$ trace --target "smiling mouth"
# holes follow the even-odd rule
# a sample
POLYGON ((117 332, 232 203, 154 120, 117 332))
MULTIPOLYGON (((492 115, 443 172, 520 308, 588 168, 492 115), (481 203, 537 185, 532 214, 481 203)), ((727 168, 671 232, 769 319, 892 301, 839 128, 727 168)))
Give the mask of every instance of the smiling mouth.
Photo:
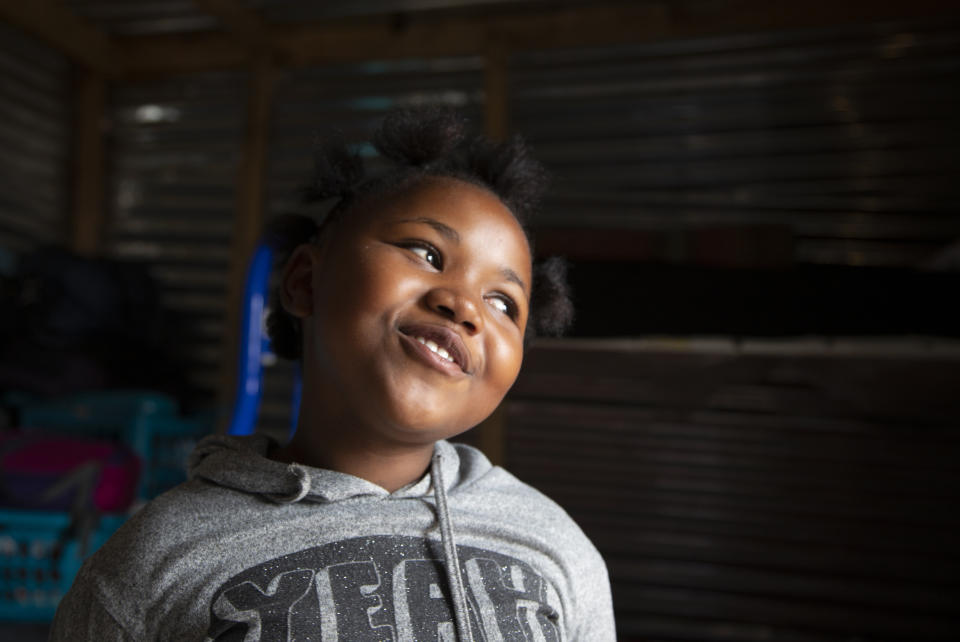
POLYGON ((446 349, 439 346, 433 341, 420 336, 413 337, 413 338, 444 359, 455 364, 455 360, 451 357, 446 349))
POLYGON ((417 352, 432 365, 445 372, 458 374, 462 373, 471 374, 469 354, 459 335, 455 332, 443 326, 425 325, 401 326, 400 332, 417 352))

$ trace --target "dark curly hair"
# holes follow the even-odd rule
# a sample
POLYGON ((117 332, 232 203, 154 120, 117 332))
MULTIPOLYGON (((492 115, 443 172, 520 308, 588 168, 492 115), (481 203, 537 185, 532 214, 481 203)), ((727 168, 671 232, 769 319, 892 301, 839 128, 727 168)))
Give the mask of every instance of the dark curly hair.
MULTIPOLYGON (((464 120, 451 110, 442 108, 420 108, 394 111, 387 116, 372 138, 379 155, 393 164, 393 169, 382 175, 369 178, 362 158, 337 137, 332 137, 316 147, 314 175, 302 191, 304 205, 327 201, 333 204, 318 224, 308 216, 288 214, 276 218, 268 225, 265 237, 283 264, 296 247, 317 238, 332 224, 365 199, 400 189, 428 177, 451 177, 488 189, 508 207, 520 223, 532 248, 533 241, 527 224, 546 188, 547 175, 542 165, 532 157, 526 144, 517 136, 504 143, 495 143, 481 136, 468 136, 464 120)), ((539 335, 560 336, 572 325, 573 308, 566 276, 566 262, 555 257, 534 264, 527 338, 539 335)), ((266 325, 274 351, 280 358, 297 359, 302 354, 300 321, 285 311, 275 291, 266 325)))

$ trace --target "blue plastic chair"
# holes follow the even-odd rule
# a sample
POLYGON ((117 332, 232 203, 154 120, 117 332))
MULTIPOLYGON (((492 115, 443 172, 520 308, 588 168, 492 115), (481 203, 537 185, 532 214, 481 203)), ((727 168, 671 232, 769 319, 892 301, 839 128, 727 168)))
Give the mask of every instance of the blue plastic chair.
MULTIPOLYGON (((265 328, 265 312, 268 299, 268 289, 274 251, 265 243, 261 242, 256 248, 247 271, 243 309, 241 340, 235 401, 228 435, 248 435, 254 432, 262 393, 264 364, 275 360, 265 328)), ((302 389, 300 370, 297 366, 294 375, 290 436, 295 431, 302 389)))

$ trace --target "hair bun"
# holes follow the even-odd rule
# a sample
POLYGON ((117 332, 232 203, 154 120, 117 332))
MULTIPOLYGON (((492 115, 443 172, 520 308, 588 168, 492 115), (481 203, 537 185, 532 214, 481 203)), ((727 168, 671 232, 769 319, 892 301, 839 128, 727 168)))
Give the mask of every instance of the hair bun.
POLYGON ((511 209, 522 222, 532 214, 546 190, 549 182, 549 176, 543 165, 534 159, 529 147, 521 137, 515 136, 504 142, 495 142, 480 138, 475 141, 470 152, 470 171, 483 179, 511 209))
POLYGON ((397 110, 387 116, 373 138, 374 145, 381 155, 396 162, 416 167, 427 165, 432 161, 448 156, 466 137, 465 121, 449 108, 439 107, 422 107, 397 110))
POLYGON ((311 203, 334 197, 341 197, 350 193, 364 179, 365 169, 363 161, 359 154, 350 151, 341 136, 331 136, 322 144, 317 144, 314 156, 314 172, 312 178, 302 189, 302 202, 311 203))
POLYGON ((571 328, 574 318, 574 310, 567 273, 568 263, 560 257, 550 257, 534 265, 531 301, 531 309, 536 311, 533 330, 537 336, 561 336, 571 328))

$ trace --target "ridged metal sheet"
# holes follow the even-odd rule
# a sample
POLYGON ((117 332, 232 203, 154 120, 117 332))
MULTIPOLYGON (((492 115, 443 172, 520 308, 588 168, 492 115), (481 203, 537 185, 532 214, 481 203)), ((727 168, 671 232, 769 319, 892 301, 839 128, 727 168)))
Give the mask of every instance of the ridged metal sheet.
POLYGON ((216 393, 222 361, 221 339, 225 330, 227 281, 235 216, 237 176, 244 138, 247 97, 247 76, 237 73, 210 73, 119 86, 111 93, 109 151, 111 163, 107 252, 114 257, 147 263, 162 289, 164 306, 182 322, 185 332, 180 345, 174 347, 187 366, 186 377, 203 392, 216 393))
MULTIPOLYGON (((395 15, 395 14, 445 10, 498 10, 518 8, 555 8, 559 3, 555 0, 315 0, 311 1, 295 0, 242 0, 247 6, 260 12, 268 22, 292 22, 352 16, 395 15)), ((589 0, 565 0, 564 6, 589 4, 589 0)))
POLYGON ((510 66, 511 127, 525 135, 556 174, 556 185, 542 222, 550 226, 667 229, 753 225, 783 226, 794 235, 796 262, 860 265, 913 266, 923 262, 960 235, 956 173, 960 159, 960 24, 949 22, 902 23, 706 38, 580 50, 558 50, 513 55, 510 66))
POLYGON ((223 30, 219 20, 199 9, 192 0, 64 0, 62 4, 70 11, 92 22, 94 26, 111 35, 126 36, 197 32, 223 30))
POLYGON ((746 639, 803 642, 955 639, 960 622, 957 549, 960 544, 959 400, 955 393, 960 361, 897 358, 891 355, 772 354, 762 355, 650 349, 631 353, 602 347, 565 347, 559 342, 549 349, 533 349, 507 405, 507 468, 560 503, 580 524, 606 559, 611 576, 620 640, 739 642, 746 639))
MULTIPOLYGON (((389 109, 404 105, 443 104, 459 107, 478 129, 482 129, 482 61, 477 58, 452 58, 448 59, 393 61, 299 69, 285 73, 277 85, 271 123, 267 191, 267 216, 288 212, 317 213, 300 206, 299 193, 312 173, 314 144, 319 137, 336 132, 365 156, 372 171, 378 168, 367 138, 389 109)), ((289 364, 279 364, 268 372, 261 415, 263 427, 274 434, 284 434, 289 423, 292 368, 289 364)))
POLYGON ((40 244, 63 244, 67 242, 67 205, 71 104, 69 64, 62 55, 5 24, 0 24, 0 246, 13 253, 26 252, 40 244))
MULTIPOLYGON (((556 0, 266 0, 239 0, 239 6, 253 11, 267 23, 287 23, 349 17, 368 17, 430 11, 486 11, 496 9, 556 7, 556 0)), ((224 27, 219 19, 205 12, 191 0, 63 0, 64 7, 90 21, 98 28, 111 35, 126 36, 223 31, 224 27)), ((589 4, 588 0, 566 0, 564 6, 589 4)))

